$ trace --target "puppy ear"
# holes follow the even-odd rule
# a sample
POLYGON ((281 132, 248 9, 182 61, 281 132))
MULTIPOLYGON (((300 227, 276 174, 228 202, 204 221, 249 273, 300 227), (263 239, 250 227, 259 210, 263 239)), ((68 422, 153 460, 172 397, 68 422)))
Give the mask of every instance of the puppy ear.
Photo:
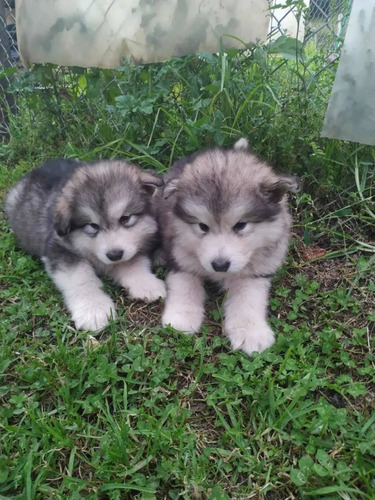
POLYGON ((272 183, 265 183, 261 185, 261 192, 263 196, 267 198, 271 201, 276 203, 279 202, 288 191, 293 192, 299 191, 300 187, 300 182, 299 178, 286 175, 281 175, 277 181, 272 183))
POLYGON ((248 151, 250 150, 250 146, 248 140, 245 138, 241 138, 234 144, 233 148, 236 150, 248 151))
POLYGON ((55 211, 54 222, 54 228, 58 236, 62 237, 67 235, 70 231, 71 222, 70 211, 69 212, 65 212, 60 210, 55 211))
POLYGON ((143 190, 147 195, 152 196, 158 188, 161 188, 164 184, 162 179, 156 175, 147 172, 143 172, 141 176, 141 185, 143 190))
POLYGON ((168 199, 171 196, 177 191, 178 183, 178 179, 176 178, 172 179, 170 179, 164 186, 163 193, 163 197, 164 199, 168 199))
POLYGON ((71 228, 72 212, 72 201, 71 197, 67 196, 66 194, 62 194, 57 201, 56 207, 53 216, 53 225, 56 232, 60 237, 66 236, 70 232, 71 228))

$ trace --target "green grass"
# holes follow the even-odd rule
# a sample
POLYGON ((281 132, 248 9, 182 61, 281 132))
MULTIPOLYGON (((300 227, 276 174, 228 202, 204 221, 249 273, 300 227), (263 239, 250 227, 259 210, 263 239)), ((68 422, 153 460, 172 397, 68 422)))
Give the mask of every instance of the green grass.
POLYGON ((289 259, 274 281, 270 306, 270 321, 277 334, 277 343, 264 353, 251 358, 231 350, 221 331, 222 295, 210 290, 205 326, 199 336, 188 336, 160 327, 161 304, 131 303, 120 289, 107 282, 105 286, 118 305, 119 318, 93 339, 73 328, 59 295, 38 261, 20 251, 2 213, 0 251, 0 499, 241 499, 375 499, 375 383, 373 214, 373 149, 319 138, 325 105, 320 90, 329 91, 333 76, 325 71, 318 81, 301 83, 300 63, 288 62, 274 72, 279 62, 259 50, 250 57, 233 54, 195 58, 113 72, 36 68, 19 83, 20 114, 12 117, 12 140, 0 146, 0 197, 25 172, 49 156, 124 157, 161 171, 180 156, 213 143, 228 144, 241 135, 249 137, 255 151, 280 169, 303 175, 305 189, 291 205, 295 222, 289 259), (324 249, 323 259, 305 260, 306 247, 324 249), (42 82, 43 91, 36 89, 36 82, 42 82))
POLYGON ((278 335, 277 344, 262 355, 250 359, 240 353, 231 352, 218 323, 220 297, 214 296, 210 304, 206 326, 201 336, 189 337, 159 327, 160 306, 131 305, 119 290, 111 288, 121 312, 119 319, 99 335, 95 347, 87 342, 87 335, 73 329, 57 293, 39 263, 15 249, 14 237, 7 232, 3 237, 2 259, 7 285, 1 292, 3 307, 1 325, 0 492, 1 498, 285 498, 291 495, 312 498, 373 498, 375 476, 374 345, 368 324, 375 316, 370 310, 371 290, 366 287, 363 258, 341 260, 331 265, 306 264, 300 269, 291 261, 276 279, 271 301, 271 322, 278 335))

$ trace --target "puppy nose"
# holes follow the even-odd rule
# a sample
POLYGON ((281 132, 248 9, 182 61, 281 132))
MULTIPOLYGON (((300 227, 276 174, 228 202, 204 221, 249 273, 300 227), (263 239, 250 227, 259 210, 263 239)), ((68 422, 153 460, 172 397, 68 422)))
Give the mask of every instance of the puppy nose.
POLYGON ((112 250, 108 252, 107 251, 106 255, 109 260, 113 261, 117 261, 121 259, 123 255, 123 250, 112 250))
POLYGON ((221 259, 217 259, 219 260, 212 261, 211 264, 213 268, 216 272, 225 272, 229 269, 230 265, 230 261, 223 260, 221 259))

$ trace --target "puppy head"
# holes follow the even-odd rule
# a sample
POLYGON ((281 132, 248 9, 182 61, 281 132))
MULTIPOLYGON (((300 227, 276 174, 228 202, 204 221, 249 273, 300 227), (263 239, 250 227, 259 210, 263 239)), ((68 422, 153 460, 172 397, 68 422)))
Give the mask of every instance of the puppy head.
POLYGON ((162 180, 155 175, 142 171, 134 165, 123 161, 101 161, 78 168, 64 187, 56 205, 54 216, 54 227, 58 236, 77 253, 83 256, 94 257, 104 264, 112 264, 127 261, 147 246, 157 229, 156 223, 152 214, 149 200, 162 185, 162 180))
POLYGON ((187 160, 179 175, 166 183, 163 194, 171 207, 175 246, 180 247, 181 252, 176 248, 173 254, 179 265, 184 268, 183 256, 179 262, 179 255, 194 256, 199 264, 202 274, 215 278, 223 277, 227 273, 240 273, 249 262, 254 252, 260 248, 269 249, 288 233, 290 221, 286 206, 286 192, 298 190, 298 179, 285 175, 279 175, 249 152, 247 142, 240 139, 241 143, 231 150, 213 149, 205 151, 187 160))

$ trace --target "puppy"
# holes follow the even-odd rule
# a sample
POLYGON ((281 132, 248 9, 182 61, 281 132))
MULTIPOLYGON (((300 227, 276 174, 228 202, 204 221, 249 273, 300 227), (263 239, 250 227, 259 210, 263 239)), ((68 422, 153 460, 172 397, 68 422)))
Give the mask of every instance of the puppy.
POLYGON ((102 283, 97 275, 108 275, 128 291, 130 297, 150 302, 165 296, 165 283, 152 274, 149 256, 157 231, 157 225, 153 212, 153 196, 163 183, 157 176, 142 171, 134 165, 125 161, 105 160, 88 163, 67 159, 49 160, 40 167, 26 174, 10 191, 6 199, 5 208, 11 227, 22 246, 28 253, 41 257, 48 273, 60 291, 77 329, 96 330, 106 326, 111 315, 115 317, 115 306, 111 298, 101 290, 102 283))
POLYGON ((199 332, 204 316, 204 294, 203 279, 213 280, 226 289, 224 329, 234 349, 241 349, 249 355, 254 351, 261 352, 274 343, 274 335, 267 321, 268 297, 273 276, 285 258, 288 246, 291 217, 288 211, 286 193, 298 191, 298 179, 285 175, 278 175, 271 168, 249 152, 247 139, 242 138, 229 150, 218 148, 208 149, 176 162, 167 174, 159 214, 163 243, 169 269, 167 280, 167 299, 161 323, 187 333, 199 332))

